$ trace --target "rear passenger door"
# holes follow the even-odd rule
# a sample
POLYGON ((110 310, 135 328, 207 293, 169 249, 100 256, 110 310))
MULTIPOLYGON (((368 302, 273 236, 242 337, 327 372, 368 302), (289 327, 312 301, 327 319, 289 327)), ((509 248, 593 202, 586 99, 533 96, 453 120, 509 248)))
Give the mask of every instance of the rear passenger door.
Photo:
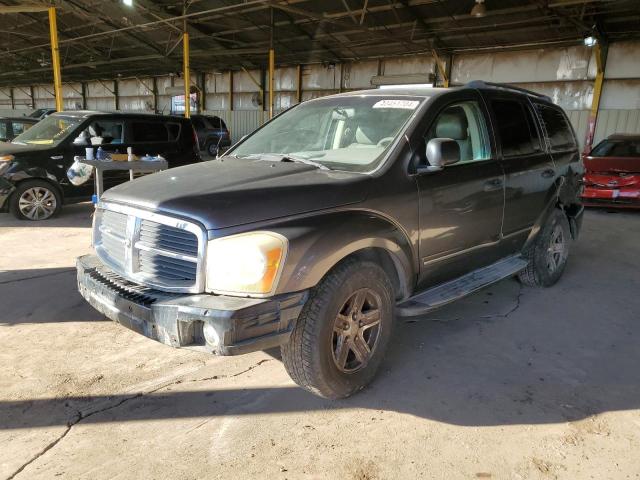
POLYGON ((547 152, 531 105, 527 98, 519 96, 504 96, 492 92, 487 94, 499 152, 505 175, 505 204, 502 234, 508 240, 513 238, 518 245, 526 239, 530 230, 545 208, 549 200, 556 174, 553 160, 547 152))
POLYGON ((185 164, 184 160, 179 153, 180 152, 178 143, 182 126, 179 121, 172 122, 159 119, 130 119, 128 133, 130 137, 130 143, 133 148, 134 153, 139 156, 149 155, 153 156, 160 155, 166 159, 170 168, 185 164))

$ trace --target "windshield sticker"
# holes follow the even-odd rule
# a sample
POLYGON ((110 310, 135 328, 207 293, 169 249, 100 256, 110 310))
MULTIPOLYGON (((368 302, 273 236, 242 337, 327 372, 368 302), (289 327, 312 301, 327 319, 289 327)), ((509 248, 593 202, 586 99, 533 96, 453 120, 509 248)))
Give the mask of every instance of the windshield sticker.
POLYGON ((384 99, 386 100, 381 100, 375 103, 372 108, 376 109, 385 108, 407 109, 411 110, 415 110, 419 104, 419 101, 413 100, 384 99))

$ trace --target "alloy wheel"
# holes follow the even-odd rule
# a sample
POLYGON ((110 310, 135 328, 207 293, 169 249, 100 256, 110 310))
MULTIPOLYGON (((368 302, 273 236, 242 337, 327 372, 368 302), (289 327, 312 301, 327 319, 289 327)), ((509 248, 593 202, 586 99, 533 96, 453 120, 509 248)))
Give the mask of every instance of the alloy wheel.
POLYGON ((356 291, 346 300, 335 318, 331 337, 332 357, 337 368, 344 373, 354 373, 365 367, 374 352, 380 335, 381 319, 381 309, 382 301, 380 295, 370 288, 364 288, 356 291))
POLYGON ((547 251, 547 268, 550 273, 554 273, 562 264, 566 256, 566 241, 563 229, 561 225, 557 224, 553 229, 547 251))
POLYGON ((52 216, 56 212, 57 202, 55 194, 47 188, 38 186, 27 189, 23 192, 18 201, 18 208, 23 216, 31 220, 43 220, 52 216))

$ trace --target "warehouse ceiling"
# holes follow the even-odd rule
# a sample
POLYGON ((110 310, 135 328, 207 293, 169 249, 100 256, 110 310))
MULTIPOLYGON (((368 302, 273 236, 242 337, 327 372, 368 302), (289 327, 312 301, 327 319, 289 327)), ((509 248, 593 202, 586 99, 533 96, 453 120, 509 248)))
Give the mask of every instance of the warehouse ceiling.
MULTIPOLYGON (((130 7, 119 0, 66 0, 56 2, 63 81, 180 73, 182 58, 181 34, 185 15, 191 42, 191 69, 205 71, 266 67, 268 48, 273 41, 277 65, 334 62, 430 52, 434 49, 442 55, 465 51, 484 51, 578 44, 595 32, 611 41, 640 37, 640 11, 637 0, 485 0, 486 15, 480 18, 469 15, 476 0, 194 0, 187 2, 167 0, 134 0, 130 7)), ((51 2, 0 0, 0 85, 12 85, 48 82, 52 79, 47 12, 4 13, 17 6, 49 6, 51 2)))

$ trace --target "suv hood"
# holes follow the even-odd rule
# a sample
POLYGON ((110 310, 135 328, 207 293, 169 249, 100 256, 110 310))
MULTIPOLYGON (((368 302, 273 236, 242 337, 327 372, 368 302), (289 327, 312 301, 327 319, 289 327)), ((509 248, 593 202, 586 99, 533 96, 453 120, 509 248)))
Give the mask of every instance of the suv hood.
POLYGON ((199 221, 208 230, 219 229, 356 203, 364 200, 371 179, 369 175, 323 170, 307 164, 225 158, 163 171, 121 184, 105 192, 101 200, 127 204, 199 221))

